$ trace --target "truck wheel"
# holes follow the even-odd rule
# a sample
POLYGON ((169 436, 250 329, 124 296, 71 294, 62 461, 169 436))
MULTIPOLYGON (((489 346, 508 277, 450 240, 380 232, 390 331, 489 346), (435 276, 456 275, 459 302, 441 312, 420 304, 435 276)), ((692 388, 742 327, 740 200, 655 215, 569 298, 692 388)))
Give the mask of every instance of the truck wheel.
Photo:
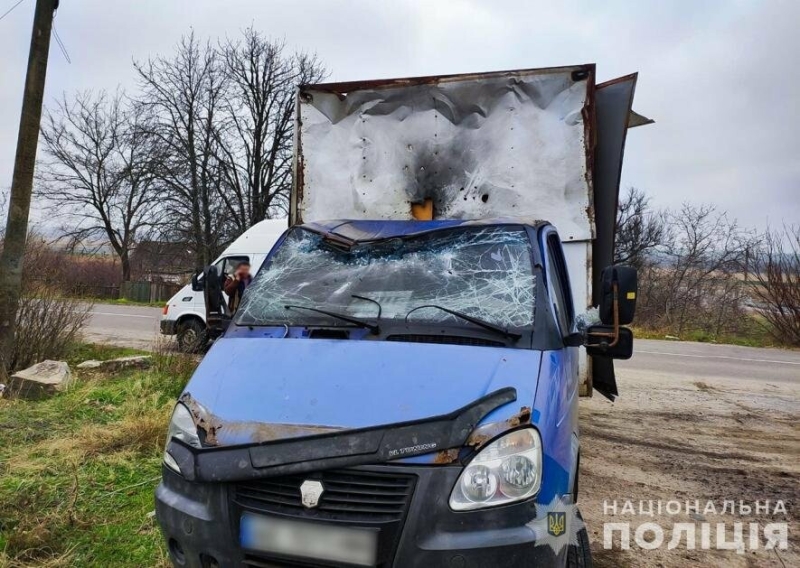
POLYGON ((196 353, 202 350, 205 346, 208 340, 206 327, 199 320, 192 318, 178 324, 177 333, 177 339, 179 348, 182 352, 189 353, 196 353))
POLYGON ((579 532, 577 536, 578 540, 578 544, 574 546, 569 546, 567 554, 567 568, 592 568, 593 564, 592 562, 588 532, 585 526, 579 532))

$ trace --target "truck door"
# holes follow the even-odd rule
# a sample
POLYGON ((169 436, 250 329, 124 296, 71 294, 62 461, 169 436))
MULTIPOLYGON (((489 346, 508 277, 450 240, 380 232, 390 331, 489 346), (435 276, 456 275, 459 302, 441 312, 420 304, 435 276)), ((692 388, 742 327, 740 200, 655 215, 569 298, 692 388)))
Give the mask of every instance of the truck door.
MULTIPOLYGON (((546 251, 545 267, 548 287, 551 294, 551 299, 562 338, 565 338, 575 330, 575 312, 566 262, 563 252, 560 237, 554 230, 547 230, 544 235, 544 247, 546 251)), ((564 364, 559 400, 559 422, 570 412, 573 400, 577 402, 579 383, 579 347, 565 347, 563 360, 564 364)))

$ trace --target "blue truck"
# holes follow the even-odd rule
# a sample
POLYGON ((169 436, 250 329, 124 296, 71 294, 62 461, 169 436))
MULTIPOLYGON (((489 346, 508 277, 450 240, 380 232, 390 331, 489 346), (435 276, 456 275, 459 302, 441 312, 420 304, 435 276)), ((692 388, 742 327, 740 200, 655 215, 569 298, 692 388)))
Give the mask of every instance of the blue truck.
POLYGON ((636 294, 635 270, 610 264, 622 154, 628 128, 648 121, 631 111, 636 75, 596 85, 594 64, 546 69, 300 86, 297 93, 294 177, 289 228, 271 250, 234 314, 229 313, 220 292, 222 276, 212 265, 194 285, 204 290, 209 335, 217 337, 175 406, 167 437, 162 480, 156 491, 156 512, 174 565, 205 568, 230 566, 377 567, 591 566, 588 536, 578 511, 580 448, 577 399, 593 389, 612 399, 618 394, 612 360, 630 357, 636 294))

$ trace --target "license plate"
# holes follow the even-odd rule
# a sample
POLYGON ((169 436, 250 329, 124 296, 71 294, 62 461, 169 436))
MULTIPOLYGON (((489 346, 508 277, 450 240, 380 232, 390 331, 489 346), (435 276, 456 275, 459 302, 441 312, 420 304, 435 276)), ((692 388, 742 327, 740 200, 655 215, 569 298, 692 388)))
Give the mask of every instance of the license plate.
POLYGON ((330 525, 288 521, 260 515, 245 513, 241 516, 240 531, 240 543, 246 549, 312 559, 347 563, 364 566, 375 566, 376 560, 378 530, 345 528, 330 525))

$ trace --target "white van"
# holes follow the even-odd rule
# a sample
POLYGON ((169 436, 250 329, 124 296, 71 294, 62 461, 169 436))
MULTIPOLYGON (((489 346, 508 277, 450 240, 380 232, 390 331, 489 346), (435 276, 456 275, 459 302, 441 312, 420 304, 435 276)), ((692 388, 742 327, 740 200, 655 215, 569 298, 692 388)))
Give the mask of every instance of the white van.
MULTIPOLYGON (((206 317, 203 291, 194 291, 191 284, 187 284, 167 302, 163 309, 162 319, 160 323, 160 330, 162 335, 177 335, 178 346, 184 351, 194 351, 203 347, 206 341, 206 317)), ((245 261, 249 262, 254 276, 257 271, 274 245, 288 227, 287 219, 274 219, 259 222, 239 236, 213 263, 222 274, 232 274, 239 263, 245 261)))

